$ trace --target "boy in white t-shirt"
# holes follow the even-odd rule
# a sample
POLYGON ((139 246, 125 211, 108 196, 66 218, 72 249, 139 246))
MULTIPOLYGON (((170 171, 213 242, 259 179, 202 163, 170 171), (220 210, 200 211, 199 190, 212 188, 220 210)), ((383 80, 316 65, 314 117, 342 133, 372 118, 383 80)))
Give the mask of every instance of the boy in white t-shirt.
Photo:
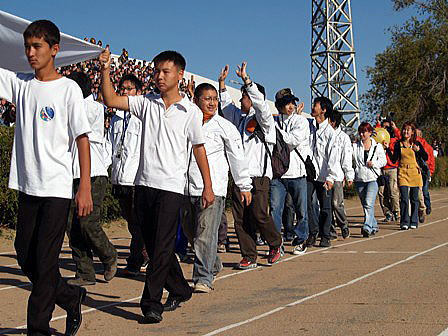
POLYGON ((156 85, 160 91, 160 95, 149 94, 145 96, 117 96, 112 86, 110 78, 110 53, 107 47, 100 57, 102 68, 102 91, 104 100, 107 106, 131 112, 142 120, 142 139, 139 166, 136 177, 135 203, 137 217, 141 227, 149 257, 145 286, 140 304, 144 316, 143 323, 156 323, 162 321, 162 312, 175 310, 181 303, 191 298, 191 289, 184 277, 174 252, 178 215, 185 196, 183 195, 186 178, 189 150, 191 146, 203 179, 204 187, 202 195, 204 209, 213 203, 214 197, 202 131, 202 114, 198 107, 179 91, 179 82, 183 78, 186 62, 182 55, 174 51, 165 51, 154 57, 155 70, 154 74, 156 85), (160 304, 164 287, 168 290, 169 295, 165 305, 160 304))
POLYGON ((17 105, 16 126, 10 172, 9 187, 19 191, 19 204, 15 245, 19 265, 33 285, 28 303, 27 326, 27 335, 50 335, 49 323, 56 304, 67 311, 66 335, 75 335, 81 324, 81 304, 86 295, 85 289, 68 285, 59 272, 58 259, 64 236, 70 204, 73 194, 72 155, 70 151, 75 140, 78 147, 81 175, 80 188, 75 197, 79 216, 84 216, 92 212, 92 202, 90 188, 90 154, 87 133, 91 132, 83 104, 82 93, 76 83, 62 76, 55 70, 54 59, 59 50, 60 32, 52 22, 45 20, 39 20, 30 24, 23 34, 26 57, 35 74, 17 74, 0 68, 0 95, 17 105))

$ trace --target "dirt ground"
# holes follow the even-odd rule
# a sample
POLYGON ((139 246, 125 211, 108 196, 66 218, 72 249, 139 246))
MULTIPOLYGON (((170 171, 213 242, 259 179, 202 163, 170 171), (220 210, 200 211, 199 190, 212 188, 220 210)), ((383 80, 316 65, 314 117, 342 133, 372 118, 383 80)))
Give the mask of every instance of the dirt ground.
MULTIPOLYGON (((311 248, 302 256, 293 256, 291 246, 286 245, 286 253, 279 264, 267 266, 264 257, 267 247, 259 247, 259 268, 242 272, 233 268, 241 259, 233 227, 230 227, 231 251, 220 255, 225 267, 214 282, 215 290, 208 294, 194 294, 193 298, 176 311, 164 313, 162 323, 154 325, 140 324, 141 315, 139 304, 145 275, 130 280, 119 275, 109 283, 102 281, 102 264, 96 263, 98 273, 96 286, 87 286, 88 297, 83 308, 83 323, 78 335, 226 335, 391 335, 448 335, 448 190, 434 190, 432 194, 433 212, 417 230, 400 231, 398 225, 381 223, 382 216, 377 205, 377 216, 380 226, 379 234, 370 238, 362 238, 360 232, 363 216, 358 198, 345 201, 350 223, 351 237, 345 240, 340 237, 328 248, 311 248)), ((27 300, 31 286, 17 265, 13 244, 13 232, 4 232, 0 237, 0 335, 25 335, 27 300)), ((129 237, 125 223, 119 221, 106 225, 107 233, 119 252, 119 268, 125 267, 128 253, 129 237)), ((64 243, 60 258, 61 274, 68 278, 73 276, 74 268, 69 247, 64 243)), ((55 335, 63 335, 65 327, 65 312, 57 307, 53 314, 52 326, 55 335)), ((181 263, 186 278, 191 279, 192 263, 181 263)))

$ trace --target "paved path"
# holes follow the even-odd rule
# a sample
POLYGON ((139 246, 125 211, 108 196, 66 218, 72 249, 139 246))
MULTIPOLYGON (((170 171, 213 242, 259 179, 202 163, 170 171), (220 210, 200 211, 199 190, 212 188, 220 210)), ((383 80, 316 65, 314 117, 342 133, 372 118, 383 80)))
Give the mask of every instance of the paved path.
MULTIPOLYGON (((333 241, 332 248, 310 248, 303 256, 292 256, 290 246, 281 262, 271 267, 262 265, 266 262, 260 255, 260 268, 248 271, 237 271, 232 268, 241 258, 236 244, 229 253, 221 254, 225 266, 215 282, 215 290, 209 294, 196 294, 182 307, 174 312, 165 313, 163 322, 156 325, 139 324, 140 316, 139 301, 145 276, 132 279, 117 277, 107 285, 99 273, 97 285, 87 287, 89 294, 83 309, 85 319, 78 335, 258 335, 393 335, 448 335, 448 190, 432 191, 433 213, 417 230, 400 231, 397 224, 380 224, 380 232, 374 237, 365 240, 360 234, 362 211, 357 198, 346 201, 352 234, 350 239, 333 241)), ((11 335, 23 334, 26 321, 26 307, 30 286, 17 265, 12 241, 3 239, 0 244, 0 334, 11 335)), ((119 251, 120 267, 124 266, 129 242, 128 235, 123 226, 114 226, 110 231, 110 236, 119 251)), ((64 277, 72 277, 74 269, 69 248, 65 245, 61 253, 61 271, 64 277)), ((56 308, 52 325, 57 335, 63 335, 65 323, 65 311, 56 308)), ((191 278, 192 264, 182 264, 186 277, 191 278)), ((265 247, 260 249, 260 254, 267 252, 265 247)), ((232 242, 237 241, 231 231, 232 242)), ((382 217, 377 208, 378 220, 382 217)))

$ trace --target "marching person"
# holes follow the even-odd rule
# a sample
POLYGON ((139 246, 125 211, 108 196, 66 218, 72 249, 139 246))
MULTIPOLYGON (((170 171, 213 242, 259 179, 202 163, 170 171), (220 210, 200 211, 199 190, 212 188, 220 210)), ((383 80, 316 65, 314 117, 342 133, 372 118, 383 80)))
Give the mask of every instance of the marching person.
POLYGON ((307 203, 309 223, 309 236, 306 243, 307 246, 313 246, 316 242, 318 234, 321 236, 319 247, 327 247, 331 246, 330 237, 330 233, 332 218, 332 188, 337 176, 336 170, 338 158, 337 157, 337 150, 335 147, 335 131, 329 123, 328 118, 333 112, 333 104, 328 98, 322 96, 314 99, 311 116, 314 118, 309 121, 310 129, 310 138, 311 156, 316 172, 316 180, 307 182, 307 203), (315 202, 312 201, 315 194, 319 203, 319 215, 317 219, 312 215, 315 208, 315 202))
MULTIPOLYGON (((377 143, 372 137, 374 129, 369 123, 363 122, 358 128, 358 133, 361 139, 353 145, 353 157, 355 169, 355 184, 364 212, 364 224, 361 230, 362 236, 367 238, 372 235, 376 234, 379 229, 374 214, 374 207, 376 198, 378 191, 378 185, 377 180, 381 173, 381 168, 387 163, 383 145, 377 143)), ((388 144, 384 144, 386 147, 388 144)))
POLYGON ((193 209, 194 238, 193 243, 195 254, 193 273, 194 291, 200 293, 209 293, 213 288, 214 277, 222 268, 221 261, 217 254, 218 240, 218 231, 224 207, 227 191, 229 168, 235 184, 240 189, 241 201, 246 207, 250 205, 252 197, 251 192, 252 186, 247 162, 245 158, 240 135, 235 126, 227 120, 217 114, 219 98, 217 89, 212 84, 202 83, 194 90, 194 102, 201 110, 203 114, 203 131, 205 139, 205 147, 210 168, 210 172, 215 198, 215 202, 207 208, 203 208, 201 196, 203 189, 203 184, 200 171, 195 158, 191 158, 188 172, 187 185, 187 190, 193 209))
POLYGON ((242 202, 241 191, 238 187, 234 186, 232 196, 233 205, 232 210, 235 228, 241 250, 242 258, 236 268, 241 269, 248 269, 257 267, 256 231, 258 230, 269 245, 268 263, 271 265, 277 263, 281 257, 281 247, 282 241, 280 233, 276 230, 274 222, 269 212, 269 187, 272 176, 271 160, 266 150, 266 145, 271 151, 276 141, 275 123, 265 99, 264 88, 260 85, 253 82, 246 72, 247 63, 243 62, 236 72, 239 77, 243 80, 244 84, 242 88, 241 109, 235 107, 224 83, 229 71, 229 66, 224 67, 220 73, 219 82, 220 95, 223 113, 225 118, 230 121, 237 127, 242 138, 242 144, 246 159, 249 164, 249 174, 252 180, 252 203, 248 205, 242 202))
POLYGON ((336 170, 336 178, 333 185, 332 206, 334 223, 340 228, 342 237, 344 239, 348 238, 350 235, 347 218, 344 206, 344 192, 343 194, 344 183, 349 187, 352 185, 354 177, 354 173, 352 161, 353 159, 353 153, 352 144, 349 136, 341 129, 342 114, 335 109, 331 115, 330 114, 329 121, 330 125, 335 129, 335 147, 337 151, 337 158, 335 170, 336 170))
POLYGON ((283 136, 283 140, 287 143, 291 151, 289 168, 285 174, 280 178, 271 180, 270 192, 271 196, 270 201, 271 211, 277 230, 281 232, 282 222, 282 218, 287 192, 291 195, 294 208, 297 219, 297 224, 294 229, 295 237, 292 243, 293 249, 293 254, 301 254, 305 253, 307 248, 305 243, 308 237, 307 187, 306 172, 304 160, 309 154, 310 150, 309 145, 309 123, 305 117, 296 113, 298 99, 288 87, 277 92, 275 98, 275 105, 280 114, 276 117, 278 128, 283 136))
POLYGON ((179 92, 179 82, 183 79, 186 63, 184 57, 176 51, 165 51, 157 55, 153 60, 155 68, 154 80, 161 94, 149 94, 145 96, 118 96, 114 91, 110 77, 110 52, 107 47, 100 56, 102 81, 102 92, 105 104, 110 107, 132 112, 142 121, 142 137, 139 166, 136 177, 135 203, 137 215, 149 257, 146 279, 140 305, 144 316, 143 323, 157 323, 162 321, 162 311, 172 311, 191 298, 192 291, 183 274, 175 254, 175 240, 179 214, 184 198, 189 148, 191 147, 203 179, 202 205, 205 209, 213 203, 214 197, 205 148, 201 122, 202 114, 197 106, 191 102, 184 94, 179 92), (161 302, 164 287, 170 293, 164 305, 161 302))

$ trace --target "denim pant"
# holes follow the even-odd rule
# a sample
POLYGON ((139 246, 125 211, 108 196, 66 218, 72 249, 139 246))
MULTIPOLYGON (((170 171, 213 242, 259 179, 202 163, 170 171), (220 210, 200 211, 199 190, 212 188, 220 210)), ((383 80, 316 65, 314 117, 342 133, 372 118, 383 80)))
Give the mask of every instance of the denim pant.
POLYGON ((375 209, 375 202, 378 191, 378 185, 376 181, 364 182, 357 181, 359 182, 354 182, 363 207, 364 215, 365 219, 363 229, 370 233, 379 231, 378 225, 374 215, 375 209))
POLYGON ((308 223, 307 200, 307 182, 305 177, 301 177, 299 178, 287 178, 275 179, 271 181, 270 190, 270 206, 275 225, 278 231, 281 232, 282 222, 282 215, 285 203, 287 192, 291 195, 297 218, 297 224, 294 229, 294 232, 302 243, 308 238, 308 223))
POLYGON ((429 176, 423 176, 423 185, 422 189, 423 193, 425 208, 431 210, 431 204, 429 190, 429 176))
POLYGON ((332 190, 325 190, 323 182, 315 181, 307 182, 307 204, 309 223, 309 234, 315 236, 319 235, 323 238, 330 240, 330 231, 332 219, 332 190), (319 204, 319 212, 317 217, 316 209, 317 201, 319 204))
POLYGON ((402 227, 406 225, 418 226, 418 216, 419 200, 418 195, 419 191, 419 187, 400 186, 400 211, 401 215, 400 226, 402 227), (411 216, 409 216, 409 201, 411 204, 411 216))
POLYGON ((195 253, 195 257, 193 271, 193 283, 202 283, 212 287, 212 283, 215 275, 222 269, 222 264, 217 252, 218 236, 218 232, 225 203, 225 197, 216 196, 214 203, 204 210, 202 207, 202 197, 189 197, 192 204, 193 215, 194 235, 193 242, 195 253))

